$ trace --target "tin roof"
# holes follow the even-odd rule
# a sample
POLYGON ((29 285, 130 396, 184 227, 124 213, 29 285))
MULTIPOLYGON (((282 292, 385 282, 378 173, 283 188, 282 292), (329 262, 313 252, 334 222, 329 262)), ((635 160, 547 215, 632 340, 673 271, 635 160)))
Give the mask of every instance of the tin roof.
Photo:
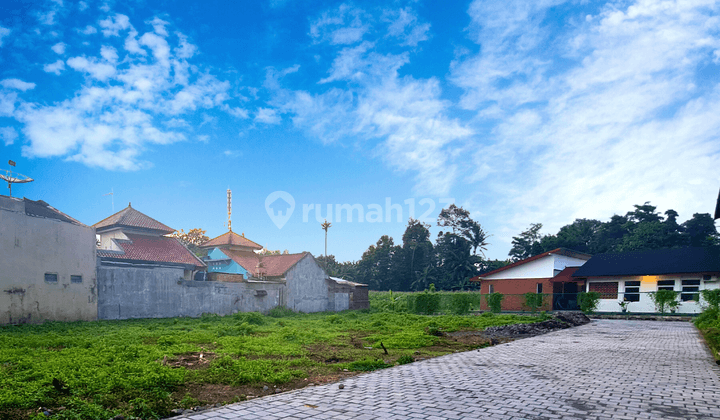
POLYGON ((199 268, 204 268, 205 264, 184 246, 180 241, 175 238, 162 236, 153 236, 125 233, 129 240, 112 239, 122 250, 121 252, 109 250, 98 250, 97 255, 101 258, 142 261, 193 265, 199 268))
POLYGON ((232 245, 248 247, 250 248, 259 250, 264 248, 262 246, 232 231, 227 232, 200 245, 201 248, 205 248, 216 247, 224 245, 232 245))
POLYGON ((77 225, 84 226, 84 224, 54 208, 42 200, 33 201, 26 198, 23 198, 25 209, 25 214, 29 216, 40 217, 57 220, 77 225))
POLYGON ((176 230, 136 210, 129 204, 126 208, 93 225, 99 233, 100 232, 115 227, 130 227, 150 230, 166 234, 175 232, 176 230))

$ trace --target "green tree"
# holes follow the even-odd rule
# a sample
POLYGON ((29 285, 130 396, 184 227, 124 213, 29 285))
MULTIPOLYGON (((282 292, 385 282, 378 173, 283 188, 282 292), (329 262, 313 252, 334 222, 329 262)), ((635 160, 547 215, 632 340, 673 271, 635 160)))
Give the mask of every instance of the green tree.
POLYGON ((528 229, 524 231, 517 237, 513 237, 512 243, 512 247, 509 254, 513 262, 525 259, 542 253, 543 251, 541 243, 542 238, 539 232, 543 225, 540 223, 533 223, 528 229))
POLYGON ((209 241, 210 237, 206 236, 206 231, 199 228, 192 228, 187 233, 182 229, 178 232, 174 232, 171 236, 176 238, 188 248, 193 253, 198 256, 206 256, 208 252, 198 247, 203 243, 209 241))
POLYGON ((429 225, 411 218, 403 235, 402 255, 401 268, 399 275, 400 290, 424 290, 430 282, 418 282, 419 275, 424 272, 432 268, 433 262, 433 245, 430 239, 429 225))
POLYGON ((714 222, 710 214, 706 213, 695 213, 692 218, 682 224, 684 230, 683 234, 685 241, 685 243, 691 246, 707 246, 720 245, 720 235, 719 235, 714 222))

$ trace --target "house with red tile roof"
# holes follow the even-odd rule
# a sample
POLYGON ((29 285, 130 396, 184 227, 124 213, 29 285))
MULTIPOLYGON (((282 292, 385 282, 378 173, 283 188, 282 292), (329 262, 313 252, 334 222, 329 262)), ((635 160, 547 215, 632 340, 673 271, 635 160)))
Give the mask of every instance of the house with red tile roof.
POLYGON ((146 215, 135 209, 129 204, 126 208, 93 225, 95 229, 98 246, 97 255, 103 265, 132 265, 140 267, 159 266, 177 269, 180 277, 186 280, 193 280, 195 273, 206 270, 206 264, 190 251, 177 239, 166 235, 173 233, 174 229, 146 215))
MULTIPOLYGON (((535 293, 547 295, 541 310, 578 310, 577 293, 583 291, 585 282, 572 277, 573 272, 590 259, 591 255, 563 248, 557 248, 474 277, 470 281, 480 283, 481 294, 500 293, 505 296, 502 305, 503 310, 518 311, 524 310, 524 294, 529 293, 535 293)), ((487 302, 484 298, 480 309, 486 309, 487 302)))
POLYGON ((200 247, 208 250, 208 255, 204 258, 211 281, 252 284, 271 283, 282 285, 278 306, 285 306, 296 311, 311 312, 368 308, 369 304, 367 297, 367 286, 331 278, 317 263, 312 255, 307 252, 292 254, 265 254, 257 252, 264 247, 230 230, 226 233, 204 243, 200 247))

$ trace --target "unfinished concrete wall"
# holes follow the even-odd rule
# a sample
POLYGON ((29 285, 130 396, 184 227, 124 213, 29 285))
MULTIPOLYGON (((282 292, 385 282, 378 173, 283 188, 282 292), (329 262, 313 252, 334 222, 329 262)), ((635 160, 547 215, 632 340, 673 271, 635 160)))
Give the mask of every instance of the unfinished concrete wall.
POLYGON ((308 254, 286 273, 286 279, 288 290, 287 307, 296 311, 307 312, 320 312, 334 309, 334 296, 331 305, 328 290, 328 286, 326 280, 327 276, 320 266, 316 262, 312 256, 308 254))
POLYGON ((285 293, 283 284, 261 282, 247 283, 232 283, 208 281, 187 281, 182 279, 182 269, 168 268, 128 267, 102 266, 98 266, 98 319, 154 318, 177 317, 184 316, 197 317, 204 313, 212 313, 226 315, 238 312, 266 312, 284 302, 285 293))
POLYGON ((0 324, 35 323, 51 320, 60 321, 95 320, 97 316, 95 232, 92 227, 51 219, 26 215, 24 201, 8 197, 0 197, 0 285, 0 324), (47 282, 45 273, 49 274, 47 282))

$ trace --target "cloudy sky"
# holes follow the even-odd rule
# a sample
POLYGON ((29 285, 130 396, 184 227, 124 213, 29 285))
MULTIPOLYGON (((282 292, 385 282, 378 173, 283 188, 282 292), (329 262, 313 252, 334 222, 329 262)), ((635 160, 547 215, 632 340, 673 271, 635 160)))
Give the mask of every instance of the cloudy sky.
POLYGON ((252 2, 115 1, 4 1, 0 4, 0 169, 8 169, 7 159, 17 161, 16 171, 36 179, 33 183, 15 186, 14 195, 43 200, 87 224, 96 223, 127 204, 177 229, 203 228, 213 237, 226 231, 226 189, 233 191, 233 229, 269 248, 323 253, 324 236, 317 220, 332 220, 327 250, 342 260, 355 260, 384 233, 400 241, 409 215, 433 221, 450 199, 468 209, 491 236, 488 257, 506 258, 512 236, 540 221, 548 234, 578 218, 608 219, 646 201, 679 211, 681 219, 712 211, 720 182, 720 21, 717 1, 592 1, 338 2, 275 0, 252 2), (266 212, 266 198, 276 190, 291 194, 295 210, 280 230, 266 212), (355 205, 352 223, 337 215, 337 205, 355 205))

